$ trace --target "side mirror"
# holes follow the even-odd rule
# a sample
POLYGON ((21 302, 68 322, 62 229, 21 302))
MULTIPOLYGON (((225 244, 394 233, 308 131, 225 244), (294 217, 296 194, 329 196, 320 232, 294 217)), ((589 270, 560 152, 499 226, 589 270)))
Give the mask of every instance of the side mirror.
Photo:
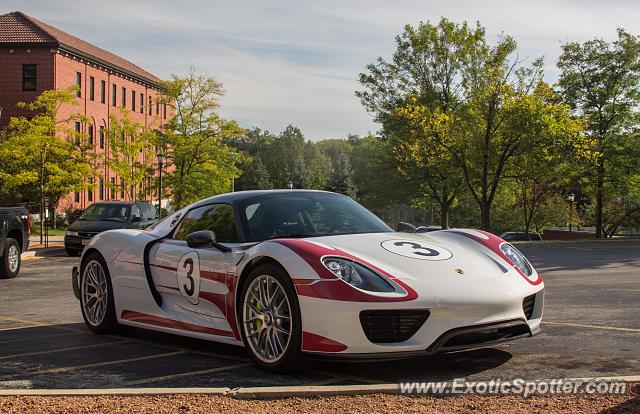
POLYGON ((220 244, 216 242, 216 238, 214 232, 210 230, 201 230, 189 234, 186 238, 187 245, 191 248, 214 247, 223 252, 228 252, 232 250, 228 247, 220 244))
POLYGON ((397 227, 397 231, 400 232, 404 232, 411 233, 415 232, 416 228, 413 224, 405 222, 398 222, 397 227))
POLYGON ((133 216, 132 219, 132 223, 137 223, 142 221, 142 218, 139 216, 133 216))

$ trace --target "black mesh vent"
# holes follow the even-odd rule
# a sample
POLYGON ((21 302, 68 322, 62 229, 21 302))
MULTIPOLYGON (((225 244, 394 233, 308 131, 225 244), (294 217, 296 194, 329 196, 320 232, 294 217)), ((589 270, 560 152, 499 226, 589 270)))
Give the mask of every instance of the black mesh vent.
POLYGON ((428 310, 365 310, 360 313, 360 321, 366 337, 373 343, 392 343, 405 341, 412 337, 428 318, 430 313, 428 310))
POLYGON ((534 310, 535 300, 535 294, 528 296, 523 300, 523 305, 522 305, 525 316, 527 320, 531 319, 534 310))

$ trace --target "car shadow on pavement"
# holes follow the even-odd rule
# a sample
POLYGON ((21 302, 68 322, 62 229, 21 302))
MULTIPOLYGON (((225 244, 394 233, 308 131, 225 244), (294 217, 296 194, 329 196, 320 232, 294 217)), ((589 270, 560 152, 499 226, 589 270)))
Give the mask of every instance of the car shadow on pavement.
POLYGON ((268 374, 255 367, 241 347, 133 328, 127 328, 119 335, 95 335, 82 324, 41 325, 35 326, 23 325, 16 319, 13 325, 8 320, 0 329, 0 388, 115 388, 137 386, 169 387, 184 386, 196 387, 223 386, 233 387, 242 386, 386 383, 390 382, 447 380, 464 377, 500 366, 511 359, 511 353, 496 349, 486 349, 390 361, 364 362, 350 362, 334 359, 310 359, 304 371, 291 375, 268 374))

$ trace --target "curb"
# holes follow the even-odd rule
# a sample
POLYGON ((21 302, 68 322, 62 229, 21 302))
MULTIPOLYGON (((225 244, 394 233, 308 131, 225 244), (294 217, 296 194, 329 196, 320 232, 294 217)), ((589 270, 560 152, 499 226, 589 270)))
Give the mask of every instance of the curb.
MULTIPOLYGON (((378 394, 400 394, 399 384, 395 383, 386 383, 384 384, 356 385, 299 386, 247 387, 241 387, 232 389, 227 387, 213 388, 128 388, 106 389, 0 389, 0 397, 17 396, 53 396, 57 397, 80 396, 111 396, 115 395, 128 396, 155 396, 184 394, 199 395, 225 396, 238 399, 270 399, 290 397, 321 397, 378 394)), ((622 381, 630 383, 640 383, 640 375, 628 376, 594 377, 556 379, 555 381, 571 382, 606 381, 622 381)))

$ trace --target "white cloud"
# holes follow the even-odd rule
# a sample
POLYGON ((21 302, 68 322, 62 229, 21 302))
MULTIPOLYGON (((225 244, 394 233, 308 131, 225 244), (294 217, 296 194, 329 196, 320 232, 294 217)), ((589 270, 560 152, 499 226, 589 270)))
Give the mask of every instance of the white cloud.
POLYGON ((184 72, 191 66, 222 81, 226 90, 222 111, 225 116, 239 120, 245 126, 280 131, 290 122, 301 127, 308 138, 317 139, 344 136, 348 133, 364 133, 377 129, 354 95, 358 73, 378 56, 390 56, 394 47, 394 37, 406 23, 415 24, 421 20, 437 21, 444 16, 456 21, 480 21, 493 39, 502 32, 512 35, 519 43, 521 57, 534 58, 545 56, 548 81, 557 79, 555 64, 562 42, 586 40, 595 37, 613 39, 617 26, 636 33, 640 27, 640 4, 636 1, 621 0, 608 2, 571 0, 559 1, 542 0, 534 2, 495 0, 491 1, 379 0, 338 1, 266 0, 211 1, 203 0, 161 1, 89 0, 85 1, 3 0, 2 11, 19 10, 129 59, 161 77, 184 72))

